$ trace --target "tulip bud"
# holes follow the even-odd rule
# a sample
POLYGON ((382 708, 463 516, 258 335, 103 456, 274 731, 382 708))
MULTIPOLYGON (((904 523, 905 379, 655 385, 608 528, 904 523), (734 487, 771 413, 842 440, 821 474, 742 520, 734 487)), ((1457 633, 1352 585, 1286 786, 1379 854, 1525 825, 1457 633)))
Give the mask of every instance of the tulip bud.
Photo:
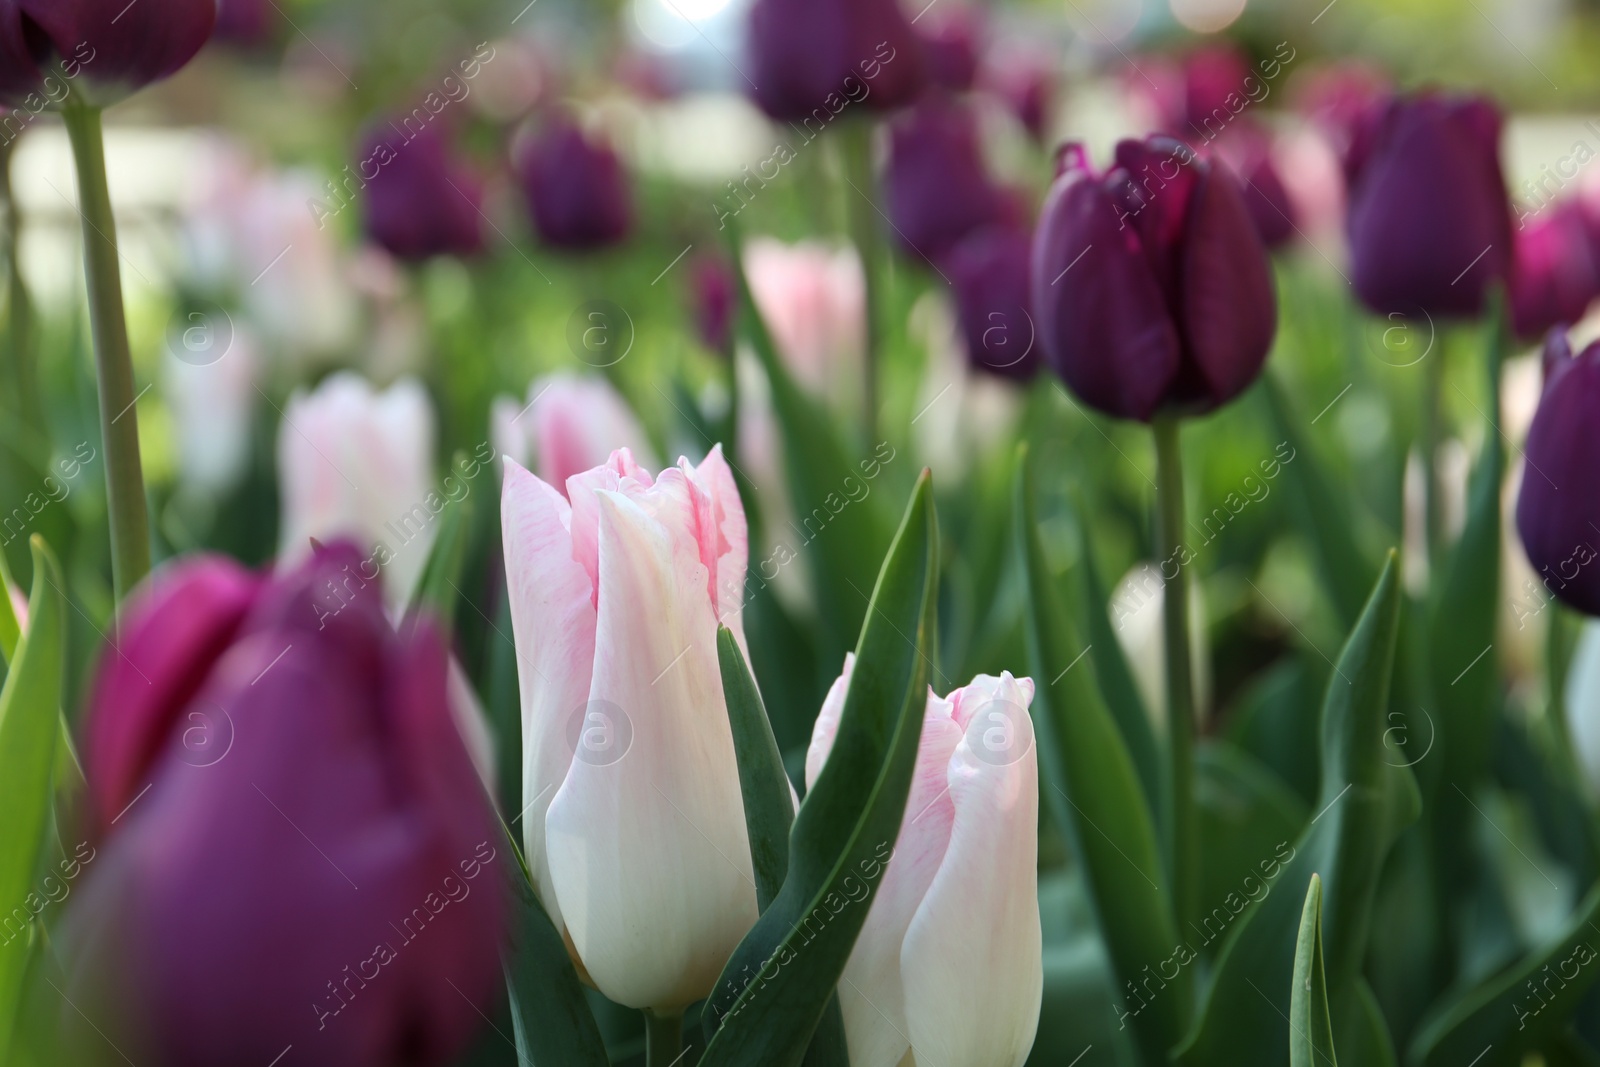
POLYGON ((959 243, 945 261, 944 272, 949 276, 970 365, 1016 381, 1030 381, 1044 361, 1031 308, 1031 237, 1026 231, 1012 228, 988 228, 972 234, 959 243))
POLYGON ((938 11, 917 28, 927 72, 932 83, 952 92, 964 92, 972 89, 978 70, 978 59, 982 29, 978 12, 975 8, 962 6, 938 11))
POLYGON ((529 211, 541 240, 554 247, 580 251, 600 248, 623 241, 631 230, 633 213, 630 184, 620 158, 608 145, 589 137, 573 122, 562 117, 551 119, 537 135, 524 141, 515 153, 514 164, 522 180, 529 211))
POLYGON ((359 552, 336 544, 281 578, 266 581, 214 556, 181 563, 148 583, 120 620, 118 647, 104 658, 85 718, 86 778, 101 834, 72 900, 61 938, 74 1000, 96 1021, 95 1050, 108 1039, 133 1062, 190 1065, 271 1061, 292 1046, 294 1064, 375 1067, 400 1062, 443 1067, 462 1051, 497 996, 506 879, 518 875, 451 717, 444 645, 426 624, 403 636, 390 629, 377 585, 347 580, 359 552))
POLYGON ((278 463, 282 497, 281 559, 291 563, 308 555, 310 539, 350 538, 370 552, 361 569, 368 580, 380 569, 389 572, 386 584, 393 608, 405 604, 421 575, 437 532, 436 519, 446 503, 433 478, 434 418, 427 395, 415 379, 403 379, 380 394, 353 372, 333 374, 309 395, 296 393, 288 402, 278 436, 278 463))
POLYGON ((1593 432, 1594 413, 1600 409, 1600 342, 1591 345, 1574 358, 1564 332, 1552 331, 1544 346, 1545 385, 1525 446, 1526 465, 1517 506, 1517 525, 1527 556, 1547 589, 1570 606, 1590 616, 1600 615, 1600 495, 1593 491, 1593 472, 1600 468, 1600 436, 1593 432))
POLYGON ((523 466, 533 465, 542 481, 564 492, 569 478, 605 463, 616 449, 626 448, 645 465, 657 466, 646 432, 621 395, 605 378, 556 373, 531 382, 526 403, 506 397, 497 398, 491 410, 492 440, 498 452, 523 466))
POLYGON ((1083 401, 1108 414, 1147 421, 1165 409, 1187 414, 1209 411, 1238 395, 1255 380, 1268 354, 1276 328, 1276 306, 1268 257, 1233 177, 1176 140, 1157 136, 1142 141, 1123 140, 1117 147, 1114 167, 1102 176, 1091 169, 1080 146, 1068 146, 1033 241, 1033 305, 1046 355, 1054 368, 1083 401))
POLYGON ((90 102, 104 105, 176 72, 192 58, 211 36, 217 15, 216 0, 147 0, 131 5, 122 0, 9 0, 0 7, 0 102, 19 106, 31 98, 59 104, 67 92, 82 92, 90 102), (70 80, 70 87, 60 83, 62 73, 70 80))
POLYGON ((743 643, 741 615, 747 557, 746 515, 719 445, 697 468, 685 460, 653 477, 623 448, 604 465, 568 478, 565 495, 508 459, 501 504, 505 561, 522 696, 526 858, 541 900, 596 986, 611 1000, 633 1007, 675 1011, 709 994, 730 954, 758 916, 737 767, 716 652, 717 626, 726 624, 743 643))
MULTIPOLYGON (((1033 1044, 1043 991, 1042 936, 1037 895, 1037 753, 1028 709, 1034 694, 1034 682, 1004 673, 999 678, 983 675, 941 699, 929 691, 914 775, 897 840, 882 843, 877 856, 888 865, 838 987, 852 1067, 896 1067, 912 1048, 917 1063, 1022 1067, 1033 1044)), ((832 748, 855 660, 847 655, 844 672, 833 685, 818 716, 806 761, 807 788, 816 781, 832 748)))
POLYGON ((745 269, 755 304, 790 372, 812 392, 822 393, 847 375, 844 370, 860 358, 866 339, 865 275, 857 252, 850 247, 836 249, 812 240, 789 245, 770 238, 754 238, 745 243, 745 269))
POLYGON ((727 354, 732 338, 732 330, 738 302, 737 281, 730 266, 720 258, 708 255, 696 259, 691 266, 691 282, 696 323, 699 334, 706 347, 719 354, 727 354))
POLYGON ((1514 233, 1515 248, 1509 292, 1514 330, 1518 337, 1529 339, 1541 337, 1553 327, 1571 324, 1582 318, 1590 301, 1600 292, 1600 270, 1590 238, 1584 212, 1577 202, 1567 201, 1553 207, 1514 233))
POLYGON ((386 123, 369 133, 361 154, 363 177, 367 180, 365 224, 367 234, 390 253, 404 260, 423 260, 436 255, 472 256, 483 250, 482 184, 476 176, 449 159, 444 137, 435 125, 412 131, 394 123, 386 123), (371 177, 365 176, 367 167, 377 168, 371 177))
POLYGON ((878 112, 911 102, 924 86, 926 77, 921 47, 897 0, 756 0, 749 12, 747 48, 751 94, 758 106, 776 121, 830 123, 846 106, 861 106, 878 112))
POLYGON ((1481 312, 1489 286, 1507 277, 1513 254, 1509 209, 1499 158, 1501 115, 1488 99, 1453 97, 1429 93, 1393 99, 1354 154, 1348 220, 1353 285, 1358 296, 1374 312, 1472 317, 1481 312))
POLYGON ((884 181, 888 216, 899 239, 910 253, 933 261, 942 257, 954 244, 972 230, 999 221, 1002 211, 1001 196, 986 172, 973 114, 954 100, 930 97, 912 108, 892 125, 889 161, 884 181))

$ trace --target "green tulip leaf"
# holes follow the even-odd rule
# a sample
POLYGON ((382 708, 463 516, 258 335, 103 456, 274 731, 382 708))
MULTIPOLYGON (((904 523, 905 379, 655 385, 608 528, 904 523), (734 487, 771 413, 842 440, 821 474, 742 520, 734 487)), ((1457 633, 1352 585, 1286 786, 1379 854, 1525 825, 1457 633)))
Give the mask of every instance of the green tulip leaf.
POLYGON ((704 1067, 791 1067, 801 1062, 813 1033, 827 1012, 898 836, 919 746, 936 622, 938 535, 930 475, 924 471, 879 576, 857 651, 832 752, 797 813, 790 836, 788 873, 781 890, 733 954, 708 1001, 712 1038, 699 1064, 704 1067))
POLYGON ((1289 1019, 1290 1029, 1290 1067, 1336 1067, 1325 977, 1321 931, 1322 886, 1320 876, 1313 873, 1303 907, 1294 960, 1289 1019))
MULTIPOLYGON (((438 531, 416 588, 413 592, 406 613, 408 619, 414 619, 419 613, 426 612, 449 634, 453 631, 456 604, 460 596, 459 585, 468 554, 472 527, 472 499, 470 495, 448 503, 440 513, 438 531)), ((466 463, 466 455, 458 453, 456 463, 466 463)))
POLYGON ((1017 529, 1029 584, 1028 639, 1030 666, 1037 685, 1033 708, 1048 809, 1082 864, 1114 978, 1114 999, 1121 1004, 1119 1020, 1131 1028, 1144 1064, 1165 1064, 1168 1049, 1182 1036, 1188 1013, 1191 953, 1184 959, 1153 819, 1124 736, 1101 696, 1094 663, 1076 630, 1051 576, 1039 531, 1031 462, 1021 463, 1016 490, 1017 529), (1174 974, 1151 977, 1170 965, 1174 974))
POLYGON ((21 635, 20 624, 15 612, 10 593, 15 583, 4 553, 0 551, 0 659, 8 665, 13 661, 17 645, 21 635))

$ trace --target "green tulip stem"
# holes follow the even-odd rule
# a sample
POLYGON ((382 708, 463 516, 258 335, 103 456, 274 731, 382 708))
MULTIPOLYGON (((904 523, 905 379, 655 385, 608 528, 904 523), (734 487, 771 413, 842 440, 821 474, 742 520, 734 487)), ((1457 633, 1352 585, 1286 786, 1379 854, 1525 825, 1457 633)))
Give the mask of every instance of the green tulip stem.
POLYGON ((1424 532, 1430 570, 1437 571, 1443 564, 1444 545, 1442 488, 1439 479, 1438 453, 1444 435, 1442 396, 1445 373, 1445 346, 1441 344, 1428 365, 1424 386, 1423 439, 1420 459, 1424 467, 1424 532))
POLYGON ((865 334, 862 354, 864 425, 868 441, 876 440, 879 402, 879 319, 882 295, 880 271, 883 249, 880 233, 881 221, 874 197, 876 187, 872 158, 874 125, 868 118, 843 123, 841 130, 844 148, 844 174, 849 187, 845 192, 850 233, 860 255, 865 285, 865 334))
POLYGON ((1184 497, 1178 421, 1174 416, 1159 416, 1152 424, 1158 467, 1158 546, 1163 571, 1171 559, 1178 573, 1164 585, 1163 620, 1169 768, 1168 817, 1165 821, 1166 850, 1175 916, 1182 930, 1193 917, 1196 893, 1197 843, 1193 801, 1195 709, 1186 574, 1183 557, 1184 497))
POLYGON ((23 424, 37 429, 43 423, 36 376, 36 355, 33 346, 33 306, 21 269, 19 243, 22 215, 15 198, 12 182, 12 167, 17 137, 13 136, 0 146, 0 205, 4 211, 4 257, 7 274, 6 316, 8 349, 11 361, 11 401, 23 424))
POLYGON ((672 1067, 682 1058, 682 1012, 660 1013, 647 1009, 643 1012, 646 1024, 646 1067, 672 1067))
POLYGON ((113 585, 116 599, 121 602, 151 568, 147 506, 142 475, 132 361, 123 302, 115 223, 107 180, 100 108, 70 101, 62 112, 74 156, 83 229, 86 276, 99 389, 99 411, 105 460, 113 585))

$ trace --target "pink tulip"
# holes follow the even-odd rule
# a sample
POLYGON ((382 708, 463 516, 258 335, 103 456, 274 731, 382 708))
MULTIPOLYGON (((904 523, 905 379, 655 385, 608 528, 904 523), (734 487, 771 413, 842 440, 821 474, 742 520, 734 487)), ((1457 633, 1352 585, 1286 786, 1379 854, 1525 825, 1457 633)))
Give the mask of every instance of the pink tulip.
MULTIPOLYGON (((852 1067, 897 1067, 911 1050, 917 1063, 1021 1067, 1034 1041, 1043 989, 1042 937, 1036 890, 1038 784, 1036 751, 1028 709, 1035 690, 1031 678, 982 676, 940 699, 930 691, 913 781, 893 855, 839 986, 852 1067)), ((832 749, 854 660, 847 655, 844 671, 828 694, 818 718, 806 762, 806 784, 814 783, 832 749)))
POLYGON ((810 240, 791 245, 769 238, 755 238, 746 243, 745 266, 755 302, 787 367, 802 384, 816 393, 825 393, 830 385, 847 376, 846 369, 861 358, 865 336, 865 281, 861 263, 854 249, 833 247, 810 240))
POLYGON ((508 397, 496 398, 491 411, 491 438, 498 451, 523 466, 533 466, 541 480, 563 490, 570 477, 604 464, 614 449, 627 448, 644 466, 657 466, 646 432, 621 395, 604 378, 558 373, 535 380, 528 388, 528 400, 523 403, 508 397))
POLYGON ((731 952, 758 916, 735 757, 716 653, 717 625, 727 625, 742 643, 741 609, 747 560, 747 523, 730 468, 717 447, 697 468, 685 460, 653 477, 626 448, 566 481, 566 495, 508 458, 501 503, 505 562, 522 695, 524 831, 528 864, 539 896, 594 984, 613 1001, 633 1007, 675 1011, 708 994, 731 952))

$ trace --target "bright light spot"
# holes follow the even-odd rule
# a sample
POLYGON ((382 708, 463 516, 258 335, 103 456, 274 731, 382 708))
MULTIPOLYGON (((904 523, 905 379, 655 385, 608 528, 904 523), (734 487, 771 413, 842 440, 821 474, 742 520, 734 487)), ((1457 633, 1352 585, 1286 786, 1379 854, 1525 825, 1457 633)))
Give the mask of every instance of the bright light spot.
POLYGON ((1243 13, 1247 0, 1169 0, 1173 16, 1185 27, 1197 33, 1216 33, 1228 27, 1243 13))
POLYGON ((644 37, 657 46, 668 50, 682 48, 699 39, 700 35, 695 23, 703 22, 719 14, 727 7, 730 0, 633 0, 632 6, 636 23, 644 37))

